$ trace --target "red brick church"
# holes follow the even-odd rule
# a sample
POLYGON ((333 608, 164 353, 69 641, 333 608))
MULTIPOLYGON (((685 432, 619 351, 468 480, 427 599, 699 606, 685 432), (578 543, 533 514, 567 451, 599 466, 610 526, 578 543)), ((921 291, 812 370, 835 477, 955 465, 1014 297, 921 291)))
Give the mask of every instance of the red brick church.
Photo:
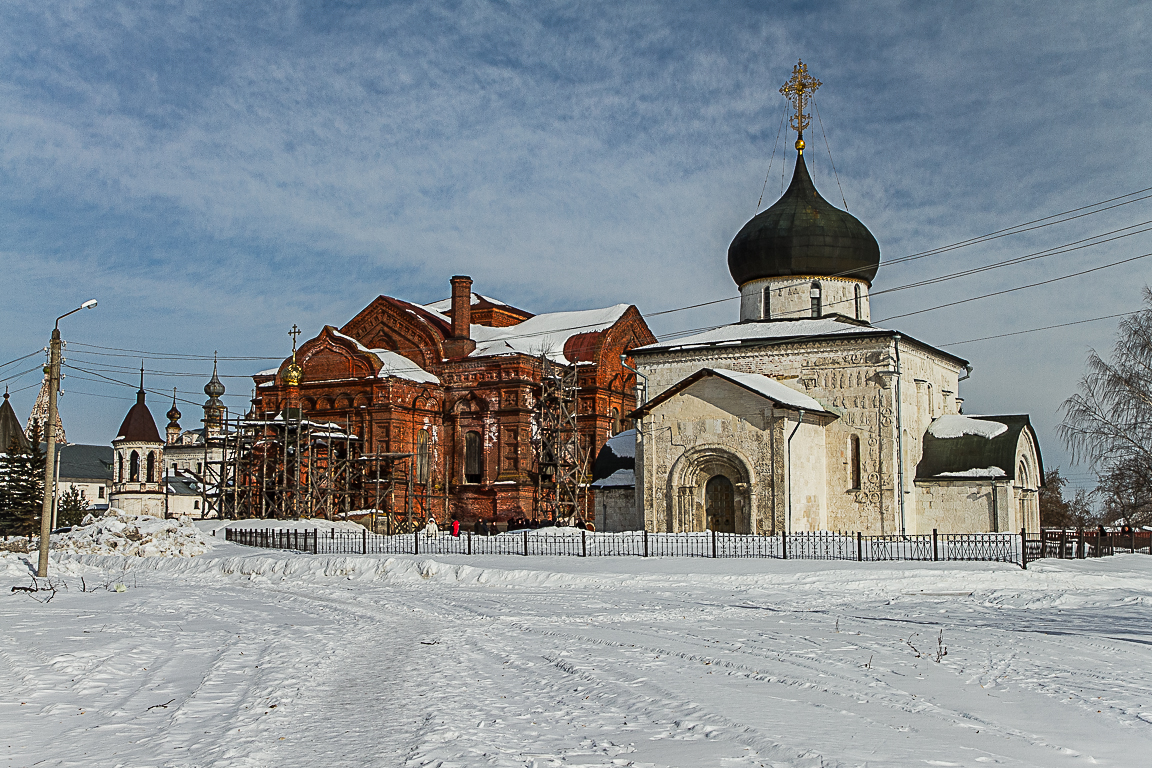
MULTIPOLYGON (((635 375, 622 365, 624 351, 656 341, 636 307, 622 304, 602 309, 535 315, 472 292, 472 279, 453 276, 451 298, 426 306, 382 295, 339 329, 328 326, 274 370, 257 373, 253 415, 271 416, 298 407, 303 418, 348 425, 365 455, 411 454, 399 471, 411 475, 412 499, 405 499, 409 481, 394 484, 390 501, 394 510, 410 509, 413 519, 458 517, 463 521, 538 517, 540 507, 540 398, 545 369, 576 371, 575 407, 582 482, 587 482, 590 463, 608 438, 626 428, 623 416, 635 409, 635 375)), ((581 514, 590 516, 591 500, 584 494, 581 514)))

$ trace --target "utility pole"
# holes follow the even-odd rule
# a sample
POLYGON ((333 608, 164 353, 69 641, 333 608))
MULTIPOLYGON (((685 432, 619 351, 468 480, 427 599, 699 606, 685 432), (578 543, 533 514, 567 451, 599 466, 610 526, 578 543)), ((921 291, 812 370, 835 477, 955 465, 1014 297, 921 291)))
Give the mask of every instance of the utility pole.
POLYGON ((51 338, 49 363, 47 372, 49 376, 49 406, 45 463, 44 492, 43 496, 37 577, 47 577, 48 571, 49 549, 55 494, 55 461, 56 457, 55 428, 58 415, 57 399, 60 382, 60 372, 62 341, 58 325, 60 320, 83 309, 89 309, 97 306, 97 301, 92 299, 75 309, 57 318, 51 338))

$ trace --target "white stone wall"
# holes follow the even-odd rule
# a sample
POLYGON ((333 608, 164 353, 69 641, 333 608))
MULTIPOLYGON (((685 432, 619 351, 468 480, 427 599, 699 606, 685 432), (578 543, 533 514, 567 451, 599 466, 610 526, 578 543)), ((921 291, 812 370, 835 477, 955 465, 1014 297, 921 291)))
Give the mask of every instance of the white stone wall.
POLYGON ((741 286, 740 321, 806 319, 812 317, 811 292, 814 283, 819 286, 821 297, 821 315, 838 314, 865 321, 870 321, 869 286, 864 280, 845 278, 813 277, 797 276, 754 280, 741 286), (764 294, 765 288, 769 289, 768 313, 765 312, 764 294), (860 299, 856 301, 858 287, 860 299))
POLYGON ((111 500, 111 506, 133 515, 149 515, 157 517, 164 517, 164 495, 160 493, 127 493, 113 492, 111 500))
MULTIPOLYGON (((934 417, 957 412, 958 379, 964 370, 956 361, 904 339, 884 337, 816 340, 779 344, 679 351, 637 357, 637 366, 648 378, 649 400, 704 367, 761 373, 814 398, 839 416, 822 427, 824 461, 794 459, 793 510, 805 509, 793 522, 794 530, 855 530, 876 534, 913 533, 926 525, 919 520, 915 470, 922 453, 923 435, 934 417), (854 489, 848 447, 853 434, 860 440, 861 486, 854 489), (903 449, 903 518, 900 511, 898 441, 903 449), (903 439, 897 441, 897 390, 903 439)), ((669 513, 666 483, 675 461, 686 445, 679 422, 728 418, 730 431, 748 430, 757 421, 716 415, 685 418, 665 412, 652 414, 644 420, 641 451, 649 454, 638 462, 637 501, 651 530, 665 530, 669 513)), ((762 421, 756 428, 764 433, 751 461, 760 483, 782 477, 785 434, 781 425, 774 437, 762 421), (775 460, 781 464, 775 473, 755 469, 769 470, 775 460)), ((778 480, 776 489, 754 485, 748 490, 759 527, 775 519, 778 525, 785 525, 784 480, 778 480), (775 492, 778 496, 774 511, 768 503, 775 492)), ((804 440, 805 445, 816 445, 814 438, 804 440)))
POLYGON ((608 488, 597 488, 595 496, 595 514, 594 523, 598 532, 618 532, 644 529, 643 517, 637 511, 635 489, 630 487, 610 487, 608 488))

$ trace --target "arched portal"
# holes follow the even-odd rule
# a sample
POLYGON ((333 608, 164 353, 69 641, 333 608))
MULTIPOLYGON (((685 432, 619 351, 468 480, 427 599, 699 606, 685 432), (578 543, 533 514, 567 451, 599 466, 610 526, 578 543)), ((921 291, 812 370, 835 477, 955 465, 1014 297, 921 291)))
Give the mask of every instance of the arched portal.
POLYGON ((716 475, 707 481, 705 488, 705 505, 707 528, 714 531, 736 533, 735 518, 734 487, 730 479, 723 475, 716 475))

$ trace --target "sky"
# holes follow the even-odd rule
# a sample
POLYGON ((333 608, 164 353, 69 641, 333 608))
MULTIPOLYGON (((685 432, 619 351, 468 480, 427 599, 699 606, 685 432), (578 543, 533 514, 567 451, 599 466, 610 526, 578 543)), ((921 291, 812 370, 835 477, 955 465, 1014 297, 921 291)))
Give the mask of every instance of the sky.
MULTIPOLYGON (((142 351, 150 392, 179 390, 186 422, 195 421, 216 351, 232 409, 247 407, 252 374, 290 352, 293 323, 309 338, 327 324, 341 326, 380 293, 425 303, 447 297, 451 274, 471 275, 477 291, 537 313, 631 303, 647 314, 737 295, 726 266, 727 246, 746 221, 777 198, 795 160, 794 135, 779 131, 784 102, 777 90, 801 57, 821 82, 806 157, 819 190, 870 227, 883 252, 874 292, 1008 259, 1152 220, 1152 200, 885 268, 885 262, 1150 187, 1148 6, 1134 3, 702 2, 63 2, 10 0, 0 6, 0 263, 7 288, 0 306, 0 364, 45 347, 55 318, 95 296, 100 306, 61 321, 70 366, 60 407, 70 442, 108 443, 135 395, 93 373, 134 383, 142 351)), ((1072 472, 1076 485, 1091 484, 1086 466, 1074 467, 1056 432, 1060 403, 1075 391, 1089 349, 1110 350, 1118 321, 1114 319, 944 348, 975 365, 961 392, 967 413, 1030 413, 1046 463, 1072 472)), ((937 345, 1136 310, 1152 269, 1151 257, 1046 285, 880 323, 937 345)), ((873 321, 1152 253, 1152 239, 1138 227, 1109 243, 874 298, 873 321)), ((651 318, 657 336, 737 320, 738 303, 731 301, 651 318)), ((25 418, 37 393, 41 355, 1 369, 18 415, 25 418)), ((148 395, 160 428, 171 400, 148 395)))

